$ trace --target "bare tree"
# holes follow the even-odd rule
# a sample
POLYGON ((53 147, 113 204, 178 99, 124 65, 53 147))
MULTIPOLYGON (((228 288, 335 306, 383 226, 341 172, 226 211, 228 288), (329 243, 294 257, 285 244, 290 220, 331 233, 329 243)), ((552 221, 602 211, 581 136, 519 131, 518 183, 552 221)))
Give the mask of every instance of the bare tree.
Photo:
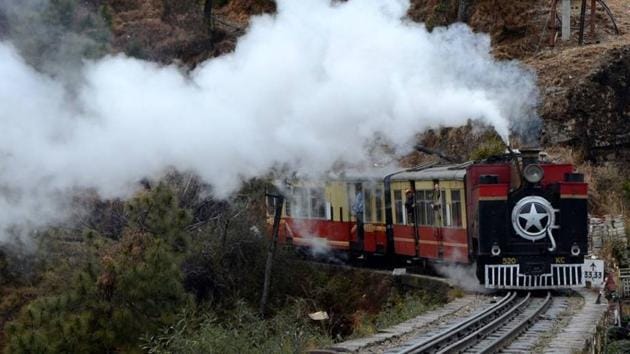
POLYGON ((207 27, 208 33, 210 33, 211 34, 213 26, 213 22, 212 11, 213 1, 211 0, 205 0, 203 13, 204 11, 204 17, 207 27))

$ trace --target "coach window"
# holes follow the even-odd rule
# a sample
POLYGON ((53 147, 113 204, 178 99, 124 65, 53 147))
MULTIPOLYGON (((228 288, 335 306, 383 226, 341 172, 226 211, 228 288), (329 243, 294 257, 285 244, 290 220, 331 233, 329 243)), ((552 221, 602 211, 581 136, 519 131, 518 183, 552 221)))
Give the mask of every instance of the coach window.
POLYGON ((451 225, 451 221, 450 214, 448 211, 448 207, 446 195, 446 190, 441 190, 440 193, 440 197, 439 201, 440 205, 440 213, 441 223, 440 227, 446 226, 450 226, 451 225))
POLYGON ((364 221, 367 222, 373 222, 372 205, 372 201, 373 191, 368 187, 364 187, 364 221))
POLYGON ((394 198, 395 214, 395 218, 394 223, 399 224, 404 224, 403 213, 403 208, 402 191, 400 190, 394 190, 394 198))
POLYGON ((285 214, 287 217, 291 217, 292 209, 291 210, 292 202, 291 198, 287 198, 286 200, 285 198, 285 214))
POLYGON ((310 191, 310 217, 315 218, 326 218, 326 203, 324 189, 322 188, 311 188, 310 191))
POLYGON ((416 190, 416 210, 418 218, 418 224, 422 225, 426 225, 427 222, 426 203, 427 202, 425 198, 426 194, 427 191, 422 190, 418 190, 417 192, 416 190))
POLYGON ((420 190, 416 192, 416 204, 418 209, 419 219, 419 224, 424 225, 433 226, 435 222, 435 217, 432 206, 434 201, 433 200, 433 190, 420 190))
POLYGON ((375 198, 376 218, 375 222, 379 223, 383 223, 383 191, 380 187, 375 190, 375 198))
POLYGON ((308 189, 301 187, 295 187, 293 191, 294 210, 294 216, 299 217, 308 217, 309 212, 309 208, 308 189))
POLYGON ((462 217, 461 208, 462 204, 461 199, 461 190, 451 190, 451 209, 452 221, 451 226, 455 226, 457 227, 462 226, 462 217))
MULTIPOLYGON (((348 220, 352 220, 354 216, 353 210, 352 210, 356 200, 357 196, 357 190, 360 185, 362 190, 364 205, 364 211, 365 209, 365 205, 367 201, 363 185, 359 182, 354 183, 347 183, 347 203, 348 201, 347 216, 348 220)), ((364 215, 364 223, 365 221, 365 213, 364 215)))

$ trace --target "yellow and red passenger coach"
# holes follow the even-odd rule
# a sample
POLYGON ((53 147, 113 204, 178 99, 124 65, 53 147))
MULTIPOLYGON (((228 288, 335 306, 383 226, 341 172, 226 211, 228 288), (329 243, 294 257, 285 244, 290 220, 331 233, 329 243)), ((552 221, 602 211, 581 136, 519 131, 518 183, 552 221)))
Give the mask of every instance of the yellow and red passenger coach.
POLYGON ((332 249, 379 255, 393 254, 431 259, 447 259, 454 262, 469 263, 466 223, 464 184, 465 169, 445 166, 415 172, 406 171, 391 177, 386 182, 382 178, 348 177, 341 180, 331 180, 324 182, 301 181, 288 187, 288 195, 285 203, 280 231, 280 239, 297 246, 320 247, 324 246, 332 249), (357 225, 357 218, 352 211, 352 206, 359 193, 363 194, 363 225, 357 225), (415 205, 410 208, 408 191, 414 191, 415 205), (388 227, 393 231, 388 234, 388 227))
POLYGON ((482 161, 445 165, 427 165, 390 173, 371 173, 321 181, 301 180, 287 186, 279 231, 279 241, 301 248, 345 252, 349 255, 384 256, 396 259, 467 264, 476 263, 478 280, 488 288, 523 289, 544 289, 583 286, 582 265, 587 245, 587 187, 581 174, 573 172, 573 165, 538 161, 538 150, 517 155, 505 155, 482 161))

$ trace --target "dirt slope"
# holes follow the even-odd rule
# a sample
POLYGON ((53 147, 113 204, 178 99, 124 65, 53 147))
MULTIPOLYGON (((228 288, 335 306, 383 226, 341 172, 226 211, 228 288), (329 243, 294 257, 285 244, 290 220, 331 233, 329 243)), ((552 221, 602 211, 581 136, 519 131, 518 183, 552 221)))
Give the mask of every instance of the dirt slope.
POLYGON ((597 18, 596 34, 592 39, 587 36, 585 46, 577 46, 577 32, 568 43, 561 43, 555 48, 548 48, 528 58, 524 61, 538 72, 543 101, 539 111, 545 122, 543 142, 550 145, 567 144, 579 148, 588 160, 617 160, 630 161, 630 91, 627 85, 630 80, 630 2, 622 0, 607 0, 608 4, 615 15, 621 35, 614 34, 609 18, 600 14, 597 18))
MULTIPOLYGON (((494 55, 500 59, 520 59, 538 73, 541 95, 540 114, 544 122, 541 142, 546 145, 566 145, 578 150, 585 159, 595 161, 630 161, 630 92, 627 84, 630 80, 630 0, 607 0, 621 34, 616 35, 612 22, 599 5, 595 17, 596 30, 592 36, 588 30, 588 14, 584 46, 578 46, 579 12, 580 1, 573 1, 571 28, 572 36, 569 42, 557 41, 554 47, 549 45, 551 34, 556 32, 550 21, 550 3, 545 0, 520 0, 508 1, 486 0, 472 0, 467 13, 467 22, 476 31, 489 33, 492 39, 494 55)), ((414 0, 409 16, 415 20, 426 22, 429 26, 446 25, 457 20, 457 6, 460 1, 414 0)))

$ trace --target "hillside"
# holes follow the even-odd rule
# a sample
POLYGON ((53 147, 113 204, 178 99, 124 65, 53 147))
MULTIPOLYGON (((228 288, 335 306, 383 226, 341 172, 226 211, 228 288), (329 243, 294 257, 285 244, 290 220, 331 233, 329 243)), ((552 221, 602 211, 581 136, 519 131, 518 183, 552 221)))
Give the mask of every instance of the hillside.
MULTIPOLYGON (((574 4, 572 25, 573 35, 568 43, 558 41, 555 47, 549 47, 549 2, 540 0, 500 2, 481 0, 471 2, 467 15, 467 22, 476 31, 490 33, 493 42, 494 54, 498 59, 519 59, 538 72, 541 100, 539 113, 544 121, 542 141, 546 146, 567 145, 577 149, 589 160, 630 160, 629 94, 624 84, 630 77, 628 66, 630 62, 630 3, 622 0, 611 0, 607 2, 615 16, 621 35, 615 36, 611 22, 601 9, 597 12, 595 37, 590 37, 588 29, 584 46, 577 46, 577 34, 579 9, 574 4)), ((275 11, 275 4, 270 0, 249 1, 245 0, 217 1, 213 10, 212 30, 208 31, 202 8, 196 0, 176 1, 130 1, 108 0, 103 4, 111 15, 112 41, 114 50, 161 62, 180 60, 193 66, 204 60, 233 50, 237 38, 245 32, 250 16, 275 11)), ((430 27, 447 25, 457 20, 458 1, 420 1, 414 0, 408 16, 415 21, 424 22, 430 27)))

